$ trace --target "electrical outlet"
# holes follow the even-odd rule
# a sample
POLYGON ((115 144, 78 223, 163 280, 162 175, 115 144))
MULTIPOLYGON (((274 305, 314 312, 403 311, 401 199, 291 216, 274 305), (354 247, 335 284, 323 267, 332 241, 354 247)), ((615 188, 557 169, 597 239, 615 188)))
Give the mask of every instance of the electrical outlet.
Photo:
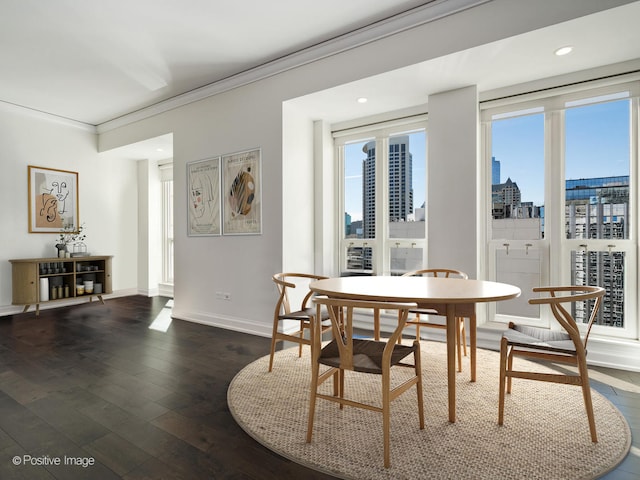
POLYGON ((225 299, 225 294, 222 292, 218 292, 220 291, 216 292, 215 293, 215 298, 221 300, 225 299))
POLYGON ((227 292, 223 292, 223 299, 227 301, 230 301, 231 299, 231 294, 227 292))

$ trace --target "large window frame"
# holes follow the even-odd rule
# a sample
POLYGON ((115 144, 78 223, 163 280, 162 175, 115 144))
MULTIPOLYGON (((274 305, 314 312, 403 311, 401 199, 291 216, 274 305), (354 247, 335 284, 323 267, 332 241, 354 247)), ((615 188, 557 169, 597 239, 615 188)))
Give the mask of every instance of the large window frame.
MULTIPOLYGON (((523 240, 506 241, 492 238, 489 205, 489 201, 481 200, 481 220, 486 223, 486 249, 482 253, 486 259, 486 275, 489 280, 497 279, 496 260, 507 248, 514 252, 532 249, 540 251, 540 284, 570 284, 572 280, 570 266, 571 252, 582 251, 609 253, 618 251, 625 256, 624 299, 624 327, 594 325, 593 332, 604 337, 638 338, 638 315, 637 275, 640 268, 637 252, 639 211, 638 188, 638 145, 640 134, 639 124, 640 110, 639 103, 640 81, 618 82, 608 81, 606 85, 602 81, 571 88, 567 87, 526 95, 513 99, 486 102, 481 105, 483 166, 482 199, 491 198, 491 163, 492 157, 491 134, 492 120, 501 115, 507 115, 511 112, 522 112, 543 111, 545 118, 545 188, 544 211, 545 237, 539 241, 523 240), (566 182, 565 175, 565 115, 567 110, 580 103, 584 99, 591 99, 590 105, 599 97, 601 102, 613 101, 617 98, 628 98, 630 103, 629 209, 632 222, 627 238, 617 240, 566 238, 565 225, 566 182), (619 92, 628 92, 625 97, 619 92)), ((522 318, 518 320, 554 329, 559 328, 545 309, 541 309, 539 319, 522 318)), ((497 314, 496 306, 492 304, 488 317, 499 324, 514 318, 497 314)), ((533 293, 523 291, 523 296, 528 299, 533 293)))
POLYGON ((168 285, 173 285, 174 281, 174 232, 173 221, 174 217, 173 198, 173 161, 165 162, 159 164, 159 168, 161 173, 161 203, 162 207, 161 214, 162 239, 161 243, 162 253, 162 283, 168 285))
MULTIPOLYGON (((422 261, 416 268, 424 268, 427 264, 427 242, 426 221, 424 222, 425 230, 423 238, 390 238, 389 230, 389 138, 420 131, 427 132, 426 114, 416 119, 391 121, 380 125, 353 128, 332 133, 334 141, 334 153, 337 164, 335 184, 339 187, 335 215, 337 226, 336 232, 339 251, 336 268, 343 275, 363 274, 380 275, 399 275, 404 272, 391 268, 392 249, 400 249, 409 255, 416 249, 422 249, 422 261), (376 233, 375 238, 347 238, 345 232, 345 181, 344 177, 345 165, 345 144, 364 141, 374 141, 376 151, 375 176, 376 189, 375 198, 376 209, 375 216, 376 233), (355 271, 349 268, 349 252, 366 252, 371 255, 371 268, 359 271, 355 271)), ((424 184, 427 189, 426 167, 427 157, 425 148, 425 171, 424 184)), ((426 197, 424 200, 426 209, 426 197)))

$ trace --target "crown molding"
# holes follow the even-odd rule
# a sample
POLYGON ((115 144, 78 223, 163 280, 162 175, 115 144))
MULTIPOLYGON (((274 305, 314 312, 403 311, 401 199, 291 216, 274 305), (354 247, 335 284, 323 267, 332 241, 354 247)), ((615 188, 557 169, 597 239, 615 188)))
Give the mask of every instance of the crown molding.
POLYGON ((59 116, 10 102, 0 100, 0 111, 5 111, 11 113, 25 115, 34 118, 52 123, 56 123, 64 126, 79 129, 94 134, 98 134, 97 126, 86 123, 59 116))
POLYGON ((287 71, 364 45, 482 4, 487 3, 493 0, 435 0, 427 4, 313 46, 207 85, 97 125, 97 133, 103 133, 174 109, 287 71))

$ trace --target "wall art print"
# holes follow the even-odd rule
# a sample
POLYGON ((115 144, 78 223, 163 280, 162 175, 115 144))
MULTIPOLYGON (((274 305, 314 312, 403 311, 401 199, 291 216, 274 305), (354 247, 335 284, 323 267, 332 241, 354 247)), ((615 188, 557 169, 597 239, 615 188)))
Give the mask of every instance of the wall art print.
POLYGON ((33 166, 28 166, 28 199, 29 233, 60 233, 61 230, 79 226, 78 173, 69 171, 33 166))
POLYGON ((223 189, 222 193, 224 205, 223 212, 223 235, 252 234, 261 234, 262 223, 261 202, 261 149, 254 149, 222 156, 223 174, 223 189))
POLYGON ((221 184, 220 157, 216 157, 187 163, 188 201, 188 236, 212 236, 221 234, 221 214, 220 191, 221 184))

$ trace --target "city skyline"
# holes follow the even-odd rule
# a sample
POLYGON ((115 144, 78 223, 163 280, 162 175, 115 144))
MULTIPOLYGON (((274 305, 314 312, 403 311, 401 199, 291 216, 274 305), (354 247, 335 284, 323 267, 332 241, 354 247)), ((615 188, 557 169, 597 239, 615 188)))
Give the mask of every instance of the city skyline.
MULTIPOLYGON (((617 100, 576 106, 566 109, 565 180, 573 179, 624 176, 630 176, 630 99, 625 98, 617 100)), ((509 178, 519 186, 523 202, 531 202, 538 207, 544 205, 544 113, 533 114, 499 119, 492 122, 492 155, 501 165, 500 183, 504 183, 509 178)), ((362 162, 365 158, 362 148, 371 138, 345 145, 345 213, 351 215, 352 221, 362 220, 362 162)), ((413 169, 414 209, 422 206, 426 199, 426 187, 420 180, 426 178, 426 162, 419 161, 426 158, 426 132, 410 132, 410 151, 413 157, 413 169)))
MULTIPOLYGON (((629 176, 630 142, 630 107, 628 99, 571 108, 566 110, 565 180, 573 179, 624 176, 629 176)), ((544 113, 495 120, 492 124, 492 154, 501 166, 500 182, 504 183, 509 178, 520 187, 523 202, 532 202, 537 206, 544 205, 544 113)))

